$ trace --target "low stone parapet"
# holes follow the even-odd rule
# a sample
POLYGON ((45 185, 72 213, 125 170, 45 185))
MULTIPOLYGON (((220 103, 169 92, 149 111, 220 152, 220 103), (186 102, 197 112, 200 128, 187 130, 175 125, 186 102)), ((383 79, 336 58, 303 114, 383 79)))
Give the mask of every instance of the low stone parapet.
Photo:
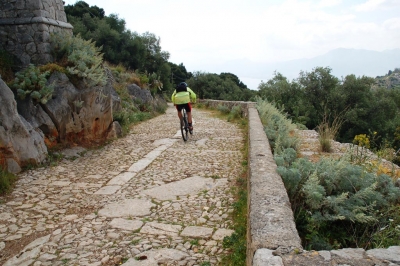
POLYGON ((248 117, 248 107, 250 106, 254 106, 255 103, 254 102, 234 101, 226 101, 216 100, 204 99, 200 99, 196 102, 206 105, 208 107, 214 108, 218 108, 218 106, 224 106, 229 108, 230 109, 235 106, 241 106, 242 114, 243 117, 248 117))
MULTIPOLYGON (((275 254, 285 254, 295 250, 302 251, 301 241, 296 229, 289 199, 281 177, 276 172, 277 167, 272 154, 267 137, 265 133, 254 102, 242 102, 210 100, 199 100, 198 102, 210 107, 216 108, 219 106, 225 106, 229 108, 239 105, 242 107, 243 116, 248 117, 249 123, 249 152, 248 157, 249 165, 248 188, 248 215, 247 238, 247 265, 263 265, 256 262, 260 259, 254 260, 257 264, 253 264, 253 259, 255 254, 264 254, 262 250, 269 250, 275 254)), ((275 259, 282 260, 278 257, 272 255, 275 259)))

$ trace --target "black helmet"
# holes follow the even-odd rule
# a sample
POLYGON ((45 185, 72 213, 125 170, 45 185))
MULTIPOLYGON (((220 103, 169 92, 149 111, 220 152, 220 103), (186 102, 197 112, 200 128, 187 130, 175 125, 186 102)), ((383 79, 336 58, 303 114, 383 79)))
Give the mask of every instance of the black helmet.
POLYGON ((181 90, 186 90, 188 86, 185 82, 183 82, 179 83, 180 84, 176 87, 181 90))

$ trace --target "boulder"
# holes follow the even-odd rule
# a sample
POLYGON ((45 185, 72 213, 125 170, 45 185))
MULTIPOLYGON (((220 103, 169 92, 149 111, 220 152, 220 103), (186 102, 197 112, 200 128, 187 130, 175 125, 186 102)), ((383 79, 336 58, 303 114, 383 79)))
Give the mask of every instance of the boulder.
POLYGON ((135 103, 136 102, 148 104, 152 102, 153 100, 153 98, 149 90, 143 89, 138 86, 139 85, 134 84, 130 84, 127 88, 128 92, 131 96, 135 103))
POLYGON ((0 78, 0 160, 0 165, 10 172, 15 173, 20 172, 22 167, 28 164, 37 164, 42 162, 46 159, 47 153, 47 148, 44 141, 44 136, 42 132, 33 128, 25 119, 18 114, 17 108, 17 104, 14 98, 14 95, 9 87, 0 78))
POLYGON ((47 113, 43 109, 41 105, 33 101, 30 97, 26 97, 23 101, 17 98, 17 109, 19 114, 34 128, 43 132, 46 145, 50 148, 57 144, 58 135, 58 131, 55 125, 47 113))
POLYGON ((136 107, 141 111, 146 111, 155 110, 160 112, 165 111, 167 107, 167 103, 165 99, 160 95, 157 94, 155 97, 152 96, 150 91, 149 90, 140 88, 138 85, 134 84, 130 84, 127 88, 128 92, 130 95, 136 107))

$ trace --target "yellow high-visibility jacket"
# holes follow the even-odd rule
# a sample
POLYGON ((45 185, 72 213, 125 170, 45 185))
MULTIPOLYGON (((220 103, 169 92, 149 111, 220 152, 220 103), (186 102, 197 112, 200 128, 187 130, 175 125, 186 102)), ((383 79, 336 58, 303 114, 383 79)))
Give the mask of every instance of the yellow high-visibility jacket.
POLYGON ((176 89, 174 92, 171 97, 172 102, 176 105, 189 103, 190 102, 195 103, 196 101, 196 94, 188 87, 187 86, 187 91, 179 92, 177 94, 176 89))

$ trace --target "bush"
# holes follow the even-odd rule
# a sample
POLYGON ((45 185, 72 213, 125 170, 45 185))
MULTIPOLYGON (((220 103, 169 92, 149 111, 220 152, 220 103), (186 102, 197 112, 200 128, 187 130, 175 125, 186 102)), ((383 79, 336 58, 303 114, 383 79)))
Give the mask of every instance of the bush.
POLYGON ((68 34, 53 34, 51 37, 52 50, 55 58, 60 65, 66 67, 66 70, 69 75, 75 76, 83 80, 86 86, 102 86, 106 84, 107 76, 106 78, 105 72, 102 66, 103 60, 103 54, 100 54, 101 48, 96 47, 94 42, 85 40, 79 36, 72 36, 68 34))
POLYGON ((221 104, 220 103, 217 107, 217 110, 224 114, 229 114, 231 110, 226 106, 221 104))
MULTIPOLYGON (((329 158, 321 159, 315 164, 304 158, 297 158, 296 150, 290 147, 285 147, 275 151, 274 157, 278 167, 277 172, 281 175, 289 197, 294 215, 297 228, 305 248, 317 250, 350 247, 361 247, 365 248, 386 247, 394 243, 390 241, 384 241, 385 236, 396 236, 398 245, 399 238, 400 220, 393 217, 399 216, 400 210, 397 205, 400 201, 400 190, 395 186, 390 176, 376 172, 368 172, 366 167, 352 164, 349 156, 343 156, 338 160, 329 158), (383 234, 382 228, 387 229, 383 234)), ((277 139, 288 136, 287 132, 281 128, 288 128, 288 121, 278 118, 283 116, 276 113, 276 110, 264 102, 258 102, 262 122, 270 124, 265 125, 267 134, 271 134, 277 139)), ((357 138, 358 142, 366 138, 357 138)))
POLYGON ((11 88, 17 91, 17 95, 18 95, 20 99, 24 99, 28 94, 33 99, 45 105, 49 99, 50 100, 54 91, 53 85, 47 85, 47 78, 50 72, 48 71, 43 72, 38 68, 31 64, 23 71, 17 73, 15 80, 11 84, 11 88))
POLYGON ((143 121, 150 119, 154 115, 150 114, 152 113, 136 111, 138 112, 129 112, 125 110, 119 112, 115 112, 113 115, 113 119, 114 121, 118 121, 121 126, 123 130, 123 133, 126 134, 130 131, 129 130, 130 125, 143 121))
POLYGON ((16 176, 2 169, 2 167, 0 167, 0 195, 4 195, 10 191, 14 183, 16 182, 17 178, 16 176))
POLYGON ((235 105, 237 106, 233 106, 229 113, 228 117, 228 121, 230 121, 236 119, 242 118, 242 107, 239 105, 235 105))
POLYGON ((292 148, 297 151, 298 142, 298 138, 296 137, 294 132, 296 127, 293 123, 274 106, 270 103, 259 98, 257 101, 256 107, 258 111, 266 133, 274 153, 281 153, 284 149, 288 148, 292 148))

